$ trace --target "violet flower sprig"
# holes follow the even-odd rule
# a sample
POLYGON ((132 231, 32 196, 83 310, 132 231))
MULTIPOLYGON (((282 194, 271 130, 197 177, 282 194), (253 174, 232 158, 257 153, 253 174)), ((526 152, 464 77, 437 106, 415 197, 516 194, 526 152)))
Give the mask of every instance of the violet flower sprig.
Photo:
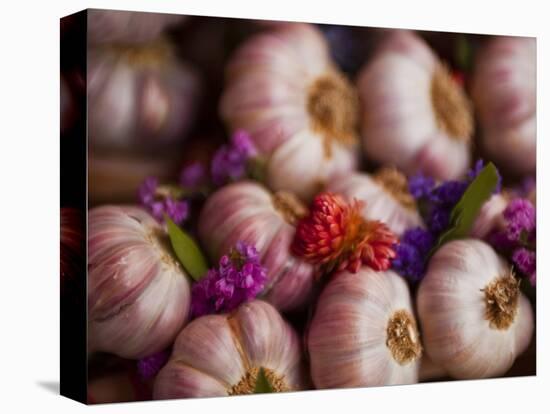
POLYGON ((221 257, 217 268, 211 268, 206 275, 193 285, 192 292, 191 313, 193 318, 208 314, 229 312, 235 309, 241 304, 253 299, 263 290, 267 277, 267 270, 260 264, 259 254, 255 247, 239 241, 229 253, 221 257))
MULTIPOLYGON (((415 199, 420 212, 424 219, 427 229, 420 227, 409 229, 403 234, 399 244, 396 248, 396 257, 392 263, 392 267, 403 276, 414 282, 420 281, 425 272, 427 259, 439 237, 449 228, 452 211, 464 194, 468 187, 481 172, 485 166, 482 160, 478 160, 469 172, 464 180, 448 180, 436 185, 434 178, 418 174, 409 178, 409 191, 415 199)), ((499 174, 495 192, 501 191, 501 178, 499 174)))
POLYGON ((516 268, 523 276, 527 277, 532 285, 536 286, 536 211, 535 207, 528 199, 520 198, 516 198, 510 202, 502 214, 503 220, 503 225, 488 236, 488 241, 498 251, 509 258, 516 268))
POLYGON ((251 163, 259 154, 248 133, 242 130, 237 130, 231 137, 230 143, 224 145, 217 150, 212 159, 211 166, 211 174, 212 180, 215 185, 220 186, 232 181, 238 180, 246 176, 250 169, 251 163))
POLYGON ((164 215, 166 215, 176 223, 180 224, 188 218, 189 214, 189 204, 187 200, 177 198, 175 191, 171 191, 169 187, 161 187, 157 178, 153 177, 149 177, 140 185, 138 192, 139 203, 160 222, 164 222, 164 215))

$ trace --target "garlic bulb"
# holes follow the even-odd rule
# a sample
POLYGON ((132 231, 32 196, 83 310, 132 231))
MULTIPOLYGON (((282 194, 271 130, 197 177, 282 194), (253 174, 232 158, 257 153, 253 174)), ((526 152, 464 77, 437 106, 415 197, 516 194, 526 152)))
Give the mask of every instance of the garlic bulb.
POLYGON ((88 129, 90 141, 95 148, 120 149, 133 149, 140 148, 147 151, 163 149, 184 139, 194 120, 199 92, 199 80, 195 71, 190 67, 178 61, 169 44, 163 41, 136 46, 105 45, 88 49, 88 129))
POLYGON ((199 237, 214 263, 240 241, 255 246, 261 258, 261 263, 267 270, 267 283, 261 296, 280 310, 289 310, 303 305, 308 299, 313 286, 314 268, 304 261, 293 256, 289 250, 295 233, 295 225, 298 218, 305 214, 306 210, 299 200, 290 193, 282 192, 272 193, 257 183, 249 181, 243 181, 224 186, 209 197, 200 214, 198 226, 199 237))
POLYGON ((189 17, 185 16, 170 14, 112 10, 101 10, 93 9, 88 11, 87 28, 88 38, 91 43, 104 43, 108 42, 135 43, 147 42, 153 40, 164 30, 169 26, 183 21, 189 17))
POLYGON ((442 180, 458 178, 466 172, 470 161, 470 142, 474 127, 471 106, 463 90, 453 79, 449 70, 417 35, 407 31, 394 31, 383 43, 373 59, 361 71, 357 81, 361 105, 361 120, 363 144, 366 155, 379 162, 394 165, 409 175, 419 171, 442 180))
POLYGON ((422 220, 417 210, 415 201, 409 192, 406 177, 394 169, 384 168, 372 176, 368 174, 357 172, 342 176, 336 176, 327 183, 326 191, 342 194, 349 202, 355 199, 364 201, 362 212, 363 217, 368 220, 379 220, 383 222, 395 233, 399 236, 406 230, 413 227, 423 226, 422 220))
POLYGON ((242 129, 248 132, 257 148, 267 157, 267 184, 274 190, 290 191, 305 199, 313 197, 328 178, 335 174, 353 170, 356 165, 356 129, 358 104, 356 95, 350 83, 331 61, 327 44, 320 32, 313 25, 301 24, 284 24, 257 35, 243 45, 232 58, 226 70, 226 87, 220 105, 221 115, 232 130, 242 129))
POLYGON ((536 40, 532 38, 508 37, 495 37, 478 53, 473 74, 472 95, 479 117, 482 132, 481 137, 482 145, 492 159, 502 167, 519 174, 534 173, 536 168, 536 40))
POLYGON ((354 274, 346 272, 338 273, 328 284, 321 295, 311 324, 307 340, 311 363, 311 375, 316 388, 339 388, 416 383, 418 378, 422 349, 412 307, 409 290, 405 281, 393 271, 377 272, 369 268, 364 267, 354 274))
POLYGON ((484 203, 474 223, 470 232, 470 237, 478 239, 483 239, 494 230, 499 227, 502 220, 502 214, 506 208, 509 201, 506 195, 499 193, 491 196, 491 198, 484 203))
POLYGON ((88 258, 88 353, 100 351, 113 353, 124 358, 138 359, 162 350, 169 346, 188 318, 190 303, 190 282, 178 261, 173 257, 168 239, 162 227, 145 210, 135 207, 102 206, 89 211, 88 258))
POLYGON ((159 399, 237 395, 253 393, 259 371, 262 367, 270 384, 276 392, 292 391, 305 389, 306 385, 301 358, 300 342, 297 335, 272 306, 264 302, 255 300, 242 305, 233 313, 226 315, 207 315, 194 320, 178 335, 169 361, 159 373, 154 383, 153 398, 159 399))
POLYGON ((502 375, 511 367, 516 357, 527 348, 533 333, 533 312, 528 301, 519 289, 519 281, 515 278, 509 265, 493 251, 490 246, 479 240, 468 239, 449 242, 441 247, 430 260, 426 274, 419 287, 417 299, 418 311, 426 352, 436 365, 443 367, 451 376, 461 379, 486 378, 502 375))

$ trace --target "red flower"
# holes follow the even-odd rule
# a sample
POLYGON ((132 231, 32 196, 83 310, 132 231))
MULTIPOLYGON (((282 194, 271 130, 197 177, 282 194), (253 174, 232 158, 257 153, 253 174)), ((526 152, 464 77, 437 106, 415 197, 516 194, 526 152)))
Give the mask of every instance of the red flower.
POLYGON ((346 203, 340 196, 329 193, 321 193, 314 199, 309 214, 298 223, 294 240, 291 248, 293 253, 314 264, 320 264, 326 266, 328 271, 335 269, 340 270, 344 269, 356 273, 362 263, 376 270, 387 270, 396 254, 392 247, 398 242, 396 237, 385 224, 378 221, 367 221, 360 214, 362 203, 356 200, 351 205, 346 203))

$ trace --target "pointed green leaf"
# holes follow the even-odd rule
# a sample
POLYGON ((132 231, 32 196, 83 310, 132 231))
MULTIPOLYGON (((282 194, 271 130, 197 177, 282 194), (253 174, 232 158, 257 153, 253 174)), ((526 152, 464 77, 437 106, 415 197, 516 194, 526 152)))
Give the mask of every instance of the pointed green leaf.
POLYGON ((439 238, 431 253, 435 252, 440 246, 449 241, 465 237, 469 234, 476 218, 483 205, 491 196, 498 184, 499 177, 498 172, 493 163, 488 163, 467 188, 463 195, 451 212, 450 221, 450 226, 439 238))
POLYGON ((208 268, 206 260, 197 244, 190 235, 185 232, 168 217, 165 215, 165 221, 167 225, 169 237, 173 248, 179 260, 184 268, 196 282, 207 273, 208 268))
POLYGON ((255 394, 264 393, 273 393, 274 391, 265 374, 265 370, 262 366, 259 371, 254 391, 255 394))

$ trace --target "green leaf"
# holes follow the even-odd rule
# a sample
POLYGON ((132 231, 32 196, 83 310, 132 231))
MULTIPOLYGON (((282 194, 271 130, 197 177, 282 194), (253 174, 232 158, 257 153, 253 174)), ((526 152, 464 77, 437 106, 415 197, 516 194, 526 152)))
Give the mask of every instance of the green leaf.
POLYGON ((450 221, 450 226, 439 238, 431 253, 435 252, 440 246, 449 241, 466 237, 470 232, 476 218, 483 205, 491 196, 498 184, 499 177, 498 172, 493 163, 488 163, 467 188, 463 195, 451 212, 450 221))
POLYGON ((254 391, 254 394, 265 393, 273 393, 274 391, 265 374, 265 370, 262 366, 259 371, 254 391))
POLYGON ((200 280, 206 273, 208 269, 206 260, 197 244, 190 235, 185 232, 168 217, 165 214, 165 221, 167 225, 169 237, 173 248, 179 260, 185 269, 191 276, 196 281, 200 280))
POLYGON ((463 71, 468 71, 472 69, 473 63, 473 53, 472 46, 469 39, 466 35, 459 35, 456 41, 455 52, 455 58, 458 65, 463 71))

